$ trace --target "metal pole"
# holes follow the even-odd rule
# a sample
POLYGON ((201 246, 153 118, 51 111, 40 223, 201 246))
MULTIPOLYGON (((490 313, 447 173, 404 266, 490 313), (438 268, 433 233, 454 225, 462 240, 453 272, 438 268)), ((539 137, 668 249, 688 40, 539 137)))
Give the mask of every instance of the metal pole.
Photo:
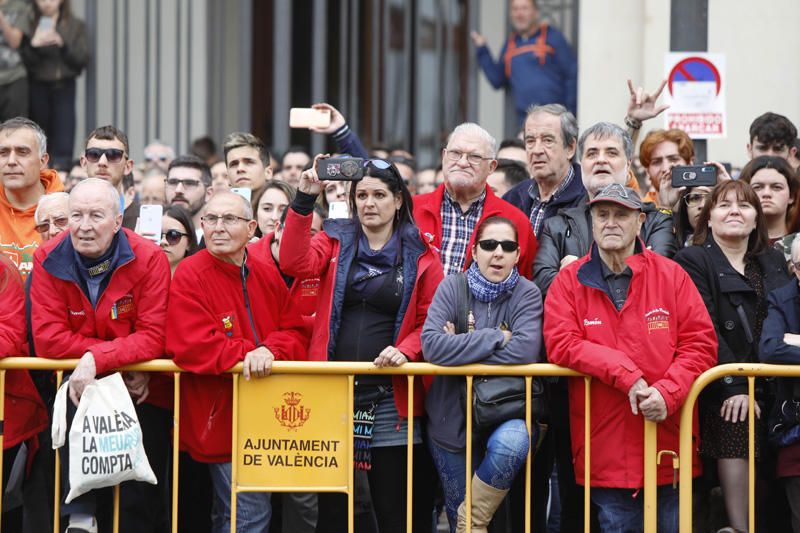
MULTIPOLYGON (((671 0, 670 34, 670 51, 677 52, 691 52, 708 51, 708 0, 671 0)), ((693 141, 696 161, 702 162, 707 160, 707 144, 705 139, 698 139, 693 141)))

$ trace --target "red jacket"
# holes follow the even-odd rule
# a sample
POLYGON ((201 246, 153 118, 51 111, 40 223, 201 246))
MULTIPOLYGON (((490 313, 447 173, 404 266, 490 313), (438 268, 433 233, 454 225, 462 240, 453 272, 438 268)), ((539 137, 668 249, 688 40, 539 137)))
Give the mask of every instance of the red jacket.
MULTIPOLYGON (((629 389, 640 377, 659 391, 667 404, 668 418, 658 426, 658 450, 679 450, 679 429, 680 409, 695 378, 716 364, 717 342, 714 328, 702 299, 690 278, 679 265, 648 250, 633 255, 626 261, 633 273, 626 302, 619 313, 609 297, 607 283, 603 278, 597 246, 593 245, 589 254, 558 273, 546 297, 544 317, 544 336, 549 361, 594 377, 591 386, 591 483, 593 487, 638 488, 643 487, 643 417, 632 414, 628 396, 629 389)), ((584 380, 572 379, 569 384, 572 445, 576 478, 580 484, 584 484, 584 380)), ((672 463, 667 460, 658 469, 658 484, 667 484, 673 481, 672 463)), ((693 463, 695 475, 700 469, 697 454, 697 420, 695 415, 693 463)))
MULTIPOLYGON (((313 214, 303 216, 291 209, 287 215, 280 250, 280 264, 283 271, 298 278, 320 277, 321 290, 318 298, 316 316, 309 352, 309 360, 328 360, 335 347, 335 339, 338 329, 348 271, 356 250, 358 222, 348 219, 325 221, 324 229, 312 238, 309 233, 313 214), (339 262, 347 265, 339 271, 339 262)), ((443 271, 438 257, 428 245, 424 243, 415 227, 406 225, 406 230, 401 239, 404 261, 404 277, 415 270, 413 279, 409 278, 404 287, 413 287, 405 307, 400 309, 402 320, 394 345, 411 361, 422 361, 420 336, 430 303, 437 287, 443 278, 443 271), (408 264, 413 256, 416 261, 412 266, 408 264)), ((401 417, 408 416, 408 389, 406 376, 393 376, 394 396, 397 410, 401 417)), ((415 417, 424 414, 424 392, 421 380, 416 380, 414 394, 415 417)))
MULTIPOLYGON (((34 267, 31 285, 31 324, 37 356, 48 358, 81 358, 86 351, 91 351, 95 359, 97 375, 103 374, 125 365, 163 357, 170 270, 166 256, 160 248, 129 230, 121 228, 119 236, 119 264, 111 275, 110 280, 94 308, 81 288, 75 269, 74 249, 68 231, 42 244, 34 255, 34 267)), ((171 391, 164 376, 151 376, 149 403, 166 407, 171 402, 171 391)))
MULTIPOLYGON (((491 216, 501 216, 509 219, 516 224, 518 232, 518 241, 520 245, 520 259, 518 263, 519 274, 532 280, 533 270, 533 265, 538 245, 529 220, 518 208, 496 196, 487 185, 485 203, 481 217, 476 225, 476 229, 483 220, 491 216)), ((442 248, 442 225, 441 206, 444 199, 445 187, 443 183, 433 192, 414 197, 413 214, 417 225, 426 241, 438 251, 442 248)), ((467 247, 466 260, 463 265, 465 271, 471 262, 471 250, 474 244, 474 232, 467 247)))
MULTIPOLYGON (((11 448, 44 430, 49 424, 47 411, 35 387, 27 370, 11 370, 6 372, 4 406, 5 421, 3 439, 4 450, 11 448)), ((17 356, 28 356, 27 347, 25 313, 25 297, 22 280, 15 265, 0 253, 0 357, 17 356)))
MULTIPOLYGON (((179 446, 190 453, 195 460, 208 463, 229 462, 231 453, 232 381, 230 375, 219 375, 244 360, 246 354, 256 348, 257 343, 245 303, 240 267, 214 258, 207 250, 202 250, 180 262, 172 281, 167 329, 167 352, 181 368, 200 375, 182 375, 181 397, 182 415, 179 446)), ((307 339, 303 334, 303 321, 289 296, 285 284, 275 270, 253 253, 246 260, 248 271, 246 282, 251 311, 260 344, 269 349, 277 359, 302 360, 306 358, 307 339)))
MULTIPOLYGON (((289 290, 290 296, 298 307, 301 314, 309 327, 309 335, 313 326, 314 314, 316 310, 318 293, 320 288, 320 281, 318 277, 308 279, 299 279, 295 278, 289 290)), ((281 274, 280 266, 275 262, 270 246, 275 233, 271 233, 262 237, 255 243, 248 246, 249 253, 261 257, 281 274)))

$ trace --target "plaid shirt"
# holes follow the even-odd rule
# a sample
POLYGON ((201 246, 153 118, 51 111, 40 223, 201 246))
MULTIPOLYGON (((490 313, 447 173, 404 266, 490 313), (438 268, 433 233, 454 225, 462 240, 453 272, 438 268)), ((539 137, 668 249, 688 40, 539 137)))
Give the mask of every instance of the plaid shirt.
POLYGON ((540 232, 544 221, 544 216, 547 205, 559 196, 569 185, 574 178, 574 170, 570 164, 568 174, 551 196, 549 200, 545 201, 540 200, 538 188, 534 182, 529 189, 529 193, 533 201, 532 208, 530 214, 530 220, 533 231, 537 238, 540 236, 540 232))
POLYGON ((468 246, 477 223, 481 217, 485 203, 486 195, 485 190, 470 206, 466 212, 462 212, 460 204, 451 197, 445 189, 441 209, 442 223, 441 258, 445 276, 463 271, 468 246))

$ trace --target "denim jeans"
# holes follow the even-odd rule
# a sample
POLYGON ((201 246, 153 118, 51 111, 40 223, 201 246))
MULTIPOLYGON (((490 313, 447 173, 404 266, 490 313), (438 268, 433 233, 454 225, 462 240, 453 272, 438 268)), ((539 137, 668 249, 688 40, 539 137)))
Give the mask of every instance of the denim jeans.
MULTIPOLYGON (((237 533, 268 533, 271 514, 271 493, 255 492, 238 493, 237 500, 236 527, 237 533)), ((231 463, 211 463, 209 467, 212 482, 214 497, 212 517, 212 532, 217 533, 229 533, 231 512, 230 506, 231 496, 231 463)))
MULTIPOLYGON (((499 425, 491 434, 486 442, 484 459, 478 463, 483 446, 473 445, 472 467, 478 477, 485 483, 497 489, 506 490, 510 488, 515 477, 524 464, 532 441, 537 442, 537 428, 533 428, 533 434, 529 440, 524 420, 514 419, 499 425)), ((445 499, 445 507, 451 532, 455 531, 458 507, 465 498, 466 488, 466 452, 451 452, 439 446, 429 438, 429 445, 434 462, 442 483, 445 499)))
MULTIPOLYGON (((608 488, 591 488, 591 500, 598 508, 598 516, 602 533, 638 533, 644 530, 643 506, 644 498, 644 491, 640 490, 608 488)), ((678 490, 668 485, 658 487, 657 496, 657 532, 662 533, 677 533, 679 524, 678 503, 678 490)))

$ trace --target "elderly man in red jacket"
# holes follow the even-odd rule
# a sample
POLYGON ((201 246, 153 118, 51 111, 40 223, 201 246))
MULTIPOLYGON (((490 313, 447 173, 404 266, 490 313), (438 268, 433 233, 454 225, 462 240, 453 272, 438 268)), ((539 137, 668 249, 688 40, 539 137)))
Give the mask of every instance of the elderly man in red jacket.
MULTIPOLYGON (((307 345, 303 320, 277 269, 263 258, 263 254, 248 253, 247 244, 254 234, 257 226, 250 203, 238 194, 220 191, 207 203, 201 222, 207 248, 184 260, 176 270, 171 287, 167 333, 167 350, 179 366, 198 375, 188 375, 183 378, 181 390, 183 421, 181 425, 180 446, 196 461, 209 464, 215 498, 214 531, 230 530, 232 381, 225 371, 243 361, 245 379, 268 376, 274 359, 306 359, 307 345)), ((240 493, 237 498, 237 531, 260 533, 268 532, 271 515, 270 495, 266 493, 240 493)))
MULTIPOLYGON (((594 242, 589 254, 560 271, 551 286, 545 305, 544 335, 549 361, 595 377, 591 389, 591 497, 598 509, 602 531, 641 531, 643 527, 643 419, 659 422, 658 449, 678 450, 680 409, 696 377, 716 363, 717 342, 714 329, 701 297, 689 277, 677 264, 650 251, 637 238, 645 218, 638 193, 615 183, 604 188, 591 202, 594 242)), ((570 392, 572 445, 578 484, 585 484, 584 458, 584 388, 581 380, 570 380, 570 392)), ((672 488, 673 473, 669 460, 658 469, 658 532, 678 532, 677 491, 672 488)), ((693 458, 695 476, 700 472, 696 454, 693 458)))
POLYGON ((485 130, 475 123, 463 123, 455 128, 448 138, 447 146, 442 151, 442 162, 444 181, 435 191, 414 197, 413 215, 422 235, 439 251, 445 275, 463 271, 468 266, 470 256, 468 252, 473 246, 475 228, 487 217, 498 215, 511 219, 517 228, 521 254, 518 266, 520 274, 530 279, 532 275, 532 265, 538 246, 528 218, 517 208, 496 196, 487 185, 487 178, 496 168, 496 140, 485 130))
MULTIPOLYGON (((69 200, 69 231, 44 243, 35 253, 30 292, 31 300, 31 327, 37 355, 42 357, 80 359, 69 380, 68 418, 70 422, 85 387, 97 377, 122 366, 163 356, 170 269, 165 254, 151 242, 121 227, 120 200, 117 190, 106 181, 90 177, 72 188, 69 200)), ((144 372, 125 374, 126 385, 137 404, 137 412, 142 429, 144 449, 161 484, 166 467, 170 416, 165 403, 156 401, 162 391, 144 372)), ((126 482, 121 485, 121 531, 155 531, 163 518, 166 505, 160 487, 138 482, 126 482)), ((68 532, 97 532, 96 514, 107 507, 98 501, 97 491, 91 491, 61 507, 62 514, 70 516, 68 532)), ((62 486, 69 491, 68 447, 62 447, 62 486)))

